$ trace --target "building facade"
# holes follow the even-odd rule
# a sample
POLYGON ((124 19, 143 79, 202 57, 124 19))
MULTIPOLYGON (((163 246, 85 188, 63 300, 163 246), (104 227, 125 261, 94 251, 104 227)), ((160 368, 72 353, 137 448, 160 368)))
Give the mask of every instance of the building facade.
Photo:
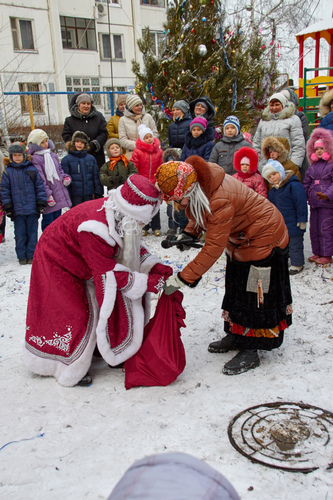
MULTIPOLYGON (((160 42, 163 38, 163 24, 166 19, 166 0, 79 0, 40 0, 36 2, 32 0, 5 0, 0 2, 1 6, 0 21, 0 35, 1 57, 0 68, 1 114, 8 127, 20 120, 20 125, 29 126, 30 120, 28 101, 27 96, 3 96, 4 92, 36 91, 40 92, 93 91, 104 91, 114 89, 114 91, 130 91, 134 89, 134 76, 131 69, 131 61, 136 60, 142 64, 142 56, 137 45, 137 40, 141 38, 143 29, 148 25, 151 31, 153 51, 157 54, 160 42)), ((35 126, 52 125, 61 124, 69 113, 67 95, 32 95, 32 104, 35 126)), ((97 109, 109 119, 111 111, 109 95, 95 95, 94 100, 97 109)))

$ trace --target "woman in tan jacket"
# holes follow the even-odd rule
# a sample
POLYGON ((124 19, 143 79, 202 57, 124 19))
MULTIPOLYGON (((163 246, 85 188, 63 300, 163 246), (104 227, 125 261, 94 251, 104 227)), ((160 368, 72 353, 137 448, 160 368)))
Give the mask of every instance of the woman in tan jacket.
POLYGON ((154 138, 159 136, 155 122, 150 114, 145 112, 141 98, 137 95, 131 94, 127 96, 124 116, 120 118, 118 129, 121 146, 126 149, 126 156, 130 158, 136 146, 136 141, 139 137, 138 132, 138 127, 140 124, 144 124, 153 131, 154 138))
POLYGON ((191 156, 184 162, 171 162, 161 165, 156 174, 157 183, 167 201, 173 200, 179 203, 181 208, 185 209, 189 222, 184 232, 178 239, 198 238, 202 232, 206 232, 205 244, 195 258, 179 273, 168 278, 164 290, 168 294, 186 285, 190 287, 196 286, 205 272, 216 262, 226 247, 227 259, 225 294, 222 304, 226 335, 222 340, 210 344, 208 351, 221 353, 239 349, 238 354, 224 366, 223 372, 228 375, 238 374, 260 365, 257 349, 269 350, 279 347, 283 341, 283 332, 291 323, 291 295, 288 268, 288 233, 281 213, 266 199, 225 173, 223 169, 214 163, 209 163, 197 156, 191 156))

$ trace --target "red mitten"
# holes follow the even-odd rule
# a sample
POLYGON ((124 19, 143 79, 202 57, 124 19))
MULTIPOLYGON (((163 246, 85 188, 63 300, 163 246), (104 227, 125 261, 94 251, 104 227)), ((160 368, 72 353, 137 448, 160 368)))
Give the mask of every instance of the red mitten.
POLYGON ((163 290, 165 281, 166 278, 164 277, 159 274, 149 274, 148 278, 147 287, 147 291, 150 292, 157 294, 161 290, 163 290))
POLYGON ((149 275, 159 275, 166 279, 172 275, 173 274, 173 270, 170 266, 157 263, 152 268, 149 273, 149 275))
POLYGON ((71 183, 71 178, 69 177, 65 177, 63 180, 63 185, 66 187, 70 185, 71 183))
POLYGON ((52 207, 56 205, 56 201, 54 199, 52 195, 51 195, 47 198, 47 202, 48 206, 52 207))

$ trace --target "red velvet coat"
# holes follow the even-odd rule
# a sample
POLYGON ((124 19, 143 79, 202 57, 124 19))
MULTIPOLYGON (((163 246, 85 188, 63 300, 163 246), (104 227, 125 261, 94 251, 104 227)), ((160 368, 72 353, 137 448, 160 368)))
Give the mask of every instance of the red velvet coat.
POLYGON ((154 139, 154 143, 150 145, 145 143, 138 138, 136 142, 136 146, 131 157, 131 160, 135 165, 138 171, 138 173, 149 179, 154 185, 156 181, 154 176, 156 172, 158 167, 162 164, 162 157, 163 153, 160 147, 160 141, 156 138, 154 139))
POLYGON ((85 202, 75 207, 61 216, 44 231, 37 245, 32 268, 26 325, 25 364, 32 371, 40 375, 53 376, 64 386, 73 386, 86 374, 90 366, 96 343, 103 358, 111 365, 116 365, 124 361, 137 352, 142 342, 144 325, 148 322, 150 314, 150 295, 147 291, 148 274, 160 260, 150 254, 142 244, 140 250, 140 272, 131 272, 129 268, 117 262, 117 256, 123 241, 114 228, 112 208, 103 208, 105 198, 85 202))

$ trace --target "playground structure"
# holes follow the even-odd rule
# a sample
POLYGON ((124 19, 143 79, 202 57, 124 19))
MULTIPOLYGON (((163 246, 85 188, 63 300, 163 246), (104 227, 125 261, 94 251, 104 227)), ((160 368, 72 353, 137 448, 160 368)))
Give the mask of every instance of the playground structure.
POLYGON ((321 97, 328 89, 333 88, 333 18, 327 20, 321 21, 310 26, 296 35, 297 42, 299 43, 299 87, 298 91, 299 99, 299 109, 306 113, 311 129, 318 125, 320 119, 318 115, 319 104, 321 97), (304 57, 308 54, 304 52, 304 42, 307 38, 311 38, 315 40, 315 56, 314 67, 310 68, 304 67, 304 57), (320 41, 322 38, 326 40, 329 46, 329 59, 327 67, 319 67, 320 53, 320 41), (328 75, 319 75, 319 71, 328 71, 328 75), (314 73, 314 76, 309 79, 308 74, 314 73))

